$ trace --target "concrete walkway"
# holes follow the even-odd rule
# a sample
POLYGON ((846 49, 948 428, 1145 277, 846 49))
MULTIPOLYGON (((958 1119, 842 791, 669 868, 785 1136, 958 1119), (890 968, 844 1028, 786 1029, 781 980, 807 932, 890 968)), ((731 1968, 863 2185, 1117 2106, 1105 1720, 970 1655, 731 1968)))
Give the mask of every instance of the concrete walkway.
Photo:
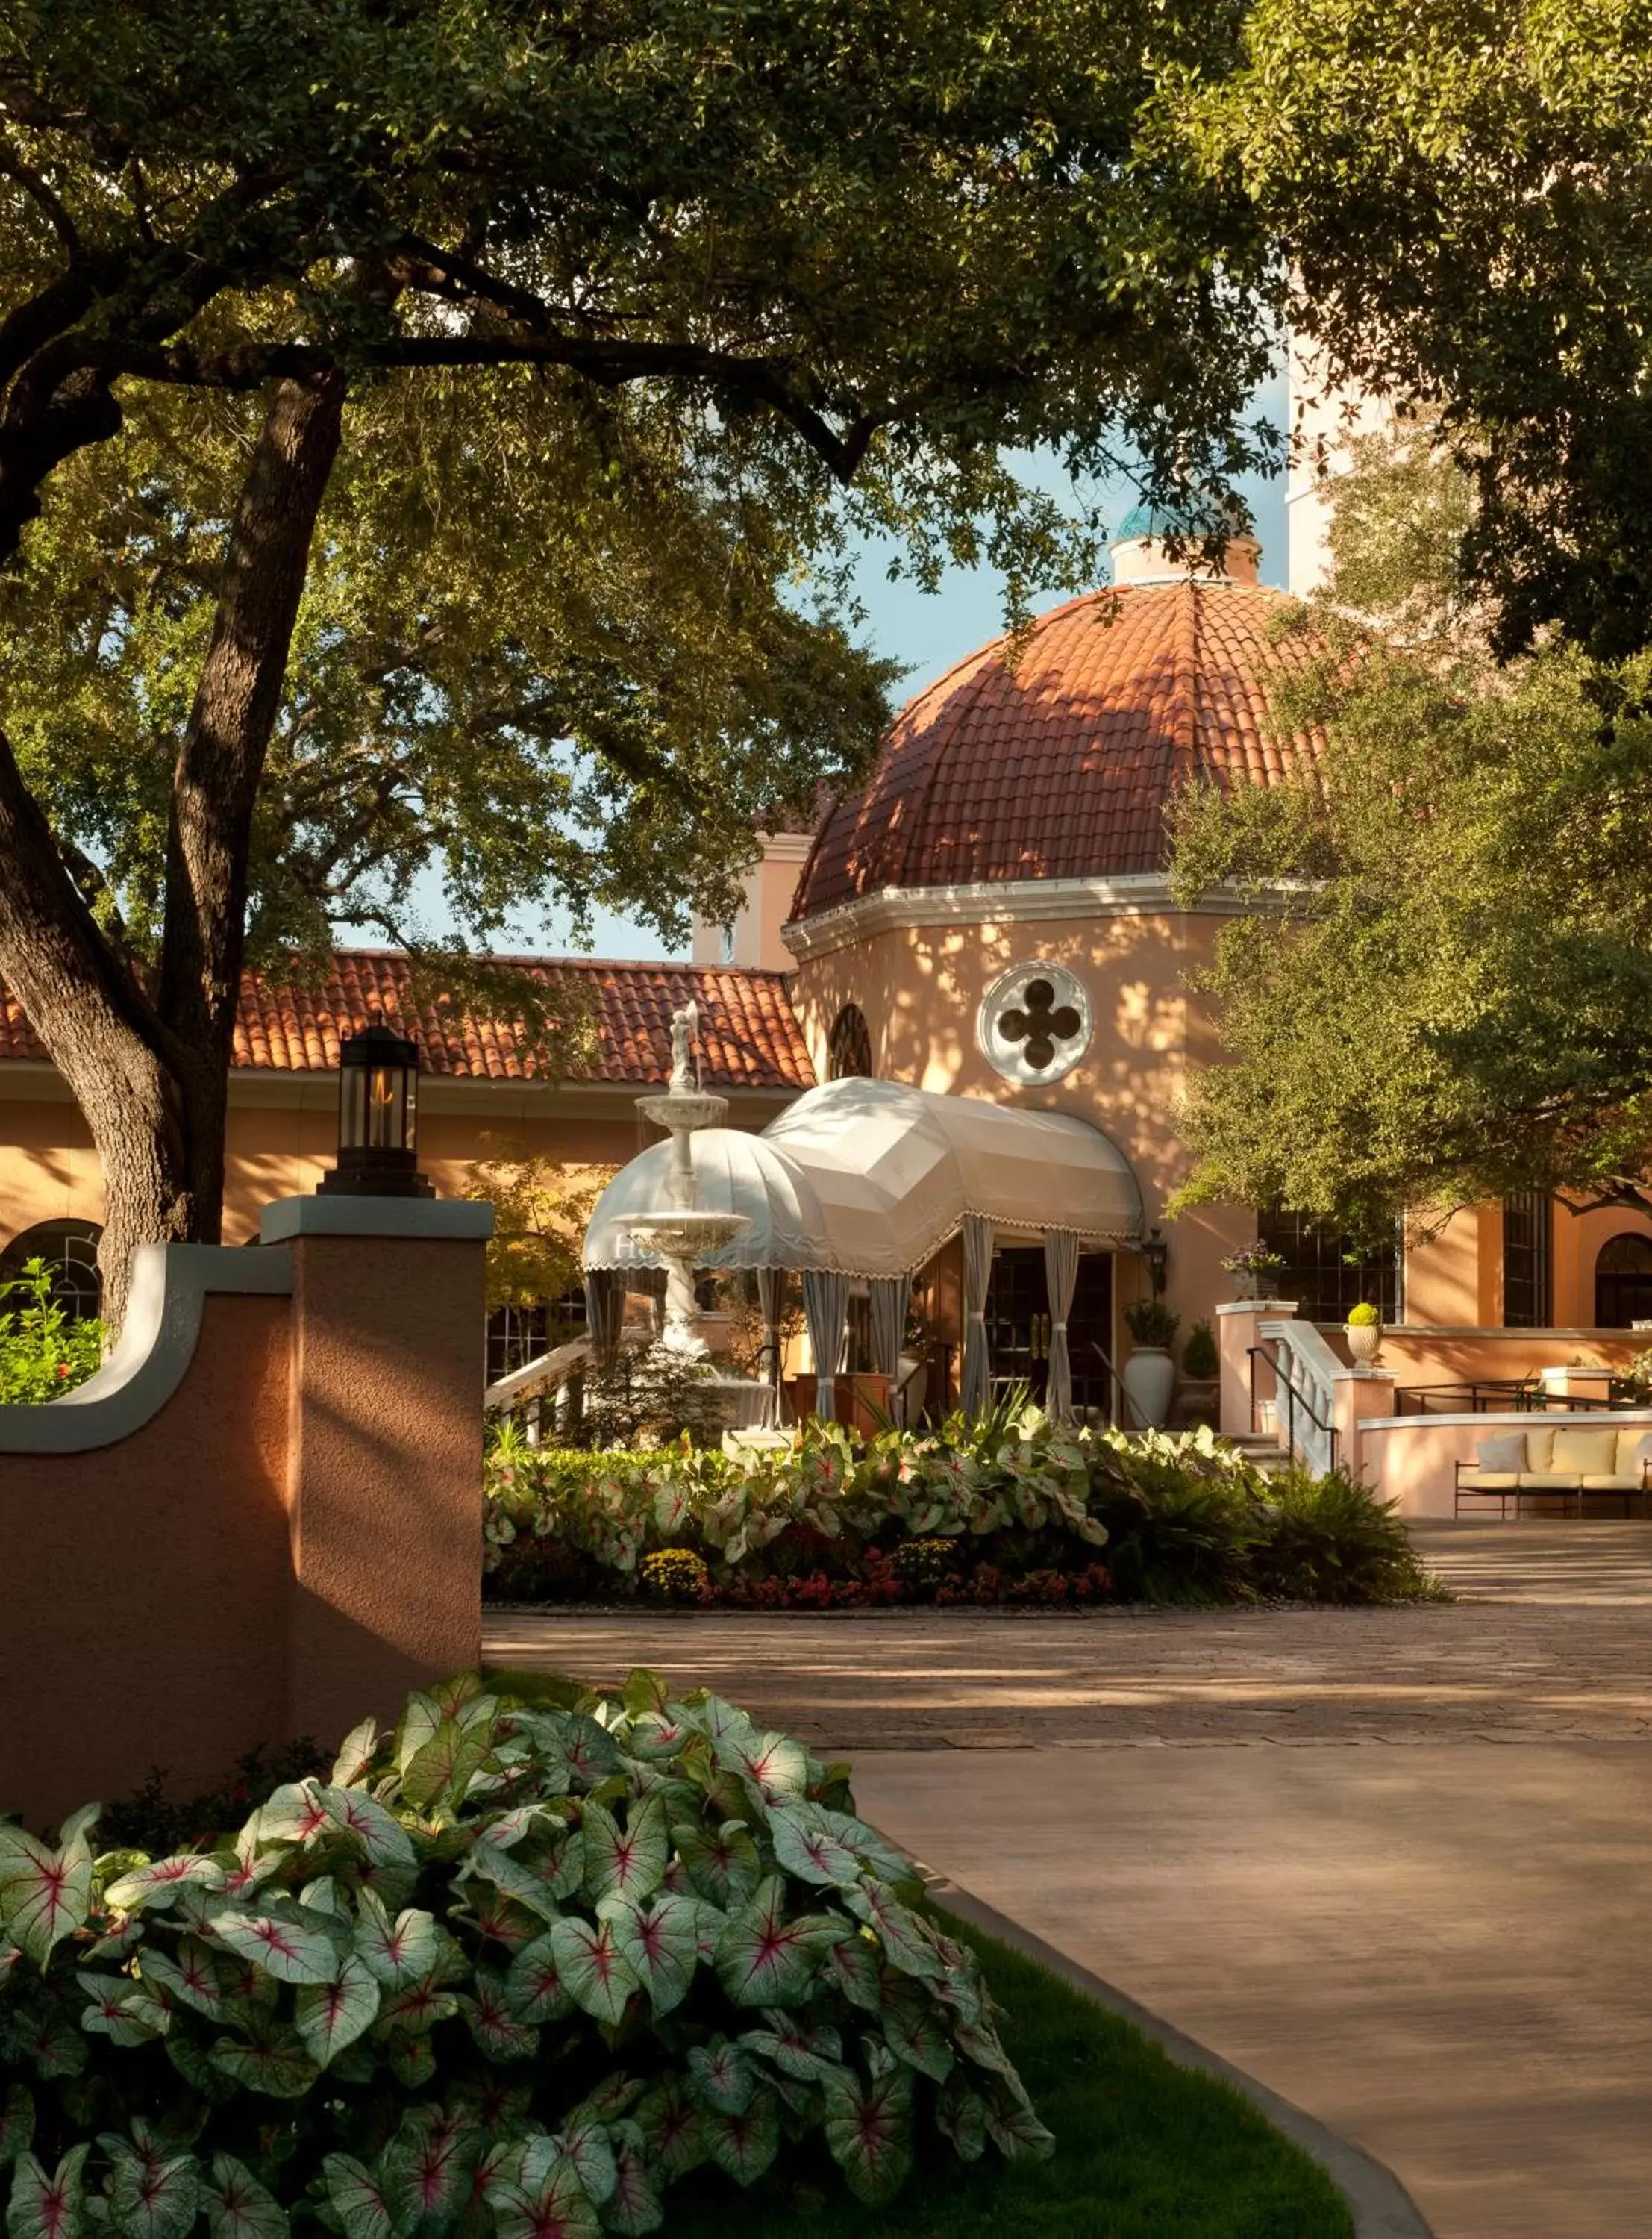
POLYGON ((1604 2239, 1652 2230, 1652 1525, 1479 1524, 1418 1533, 1463 1601, 1424 1611, 1111 1613, 1069 1618, 899 1616, 868 1619, 492 1617, 489 1655, 602 1679, 643 1661, 733 1694, 762 1717, 854 1759, 862 1808, 919 1857, 1391 2165, 1444 2239, 1604 2239))

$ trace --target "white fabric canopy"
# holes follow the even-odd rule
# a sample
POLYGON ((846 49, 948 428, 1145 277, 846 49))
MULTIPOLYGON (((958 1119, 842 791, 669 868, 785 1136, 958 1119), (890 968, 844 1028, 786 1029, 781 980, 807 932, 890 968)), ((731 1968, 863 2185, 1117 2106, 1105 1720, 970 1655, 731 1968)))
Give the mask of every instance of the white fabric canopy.
MULTIPOLYGON (((1139 1190, 1127 1160, 1099 1132, 1076 1117, 923 1092, 884 1080, 850 1079, 824 1084, 801 1095, 760 1137, 729 1129, 702 1130, 691 1139, 700 1207, 746 1214, 748 1227, 706 1264, 733 1267, 829 1268, 865 1279, 907 1275, 924 1266, 971 1213, 990 1220, 999 1240, 1064 1232, 1091 1244, 1139 1240, 1143 1229, 1139 1190)), ((601 1195, 586 1236, 586 1266, 646 1268, 660 1263, 624 1233, 626 1219, 667 1206, 670 1145, 661 1142, 632 1159, 601 1195)))
MULTIPOLYGON (((795 1269, 826 1264, 822 1250, 826 1218, 806 1173, 759 1135, 736 1129, 707 1128, 690 1136, 698 1208, 746 1215, 747 1226, 707 1264, 745 1269, 774 1266, 795 1269)), ((636 1245, 625 1231, 627 1218, 660 1212, 668 1207, 672 1144, 667 1139, 651 1146, 622 1168, 598 1199, 581 1250, 584 1266, 641 1270, 663 1266, 658 1255, 636 1245)))
POLYGON ((884 1080, 854 1078, 823 1084, 800 1096, 765 1130, 765 1139, 807 1175, 822 1206, 835 1263, 859 1275, 897 1274, 920 1268, 970 1212, 988 1218, 1000 1240, 1061 1230, 1093 1243, 1138 1240, 1143 1232, 1140 1192, 1127 1160, 1103 1134, 1077 1117, 921 1091, 884 1080))

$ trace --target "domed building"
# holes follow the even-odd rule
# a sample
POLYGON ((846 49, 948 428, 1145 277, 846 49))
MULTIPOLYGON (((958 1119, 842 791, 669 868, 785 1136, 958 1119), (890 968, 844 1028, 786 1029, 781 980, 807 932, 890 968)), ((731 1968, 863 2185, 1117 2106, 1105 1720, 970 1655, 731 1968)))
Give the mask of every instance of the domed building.
MULTIPOLYGON (((1233 900, 1219 894, 1185 907, 1171 893, 1168 810, 1188 786, 1267 785, 1317 754, 1315 735, 1281 735, 1271 708, 1272 686, 1314 657, 1316 640, 1280 627, 1292 602, 1257 582, 1255 542, 1231 541, 1219 569, 1194 572, 1168 554, 1159 521, 1138 508, 1113 548, 1114 583, 1045 615, 1018 645, 998 640, 961 661, 902 711, 867 783, 829 808, 804 863, 783 936, 797 966, 790 993, 819 1076, 862 1072, 921 1088, 1071 1113, 1102 1131, 1134 1168, 1168 1304, 1186 1328, 1231 1291, 1219 1261, 1256 1234, 1255 1214, 1240 1209, 1196 1212, 1153 1239, 1164 1200, 1188 1168, 1173 1110, 1187 1068, 1213 1055, 1211 1032, 1188 988, 1233 900)), ((1106 1379, 1099 1353, 1121 1358, 1120 1311, 1151 1287, 1145 1253, 1086 1254, 1075 1297, 1071 1333, 1075 1384, 1106 1379)), ((998 1372, 1037 1372, 1045 1307, 1039 1253, 999 1251, 988 1312, 998 1372)))

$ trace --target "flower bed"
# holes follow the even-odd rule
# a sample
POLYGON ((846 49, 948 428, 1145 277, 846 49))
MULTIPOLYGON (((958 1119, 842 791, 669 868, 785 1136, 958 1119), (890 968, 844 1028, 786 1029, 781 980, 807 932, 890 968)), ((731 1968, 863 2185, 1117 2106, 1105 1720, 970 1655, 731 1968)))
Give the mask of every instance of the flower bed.
POLYGON ((1065 1607, 1113 1599, 1213 1603, 1272 1597, 1356 1603, 1422 1598, 1436 1591, 1395 1516, 1347 1478, 1264 1474, 1209 1432, 1136 1436, 1054 1426, 1032 1409, 972 1427, 956 1420, 936 1435, 861 1438, 836 1425, 813 1424, 786 1452, 733 1458, 684 1445, 659 1452, 588 1453, 495 1445, 484 1482, 485 1590, 490 1599, 527 1602, 649 1600, 663 1605, 806 1610, 909 1605, 1065 1607))
POLYGON ((209 2239, 286 2239, 293 2227, 355 2239, 587 2239, 660 2229, 674 2186, 703 2169, 732 2217, 737 2187, 822 2180, 874 2205, 950 2158, 1045 2156, 1052 2144, 1004 2050, 979 1959, 926 1913, 915 1870, 855 1814, 846 1772, 702 1691, 674 1697, 657 1673, 635 1671, 620 1698, 579 1697, 570 1707, 486 1692, 475 1674, 410 1698, 395 1734, 381 1738, 369 1718, 349 1736, 329 1774, 281 1786, 212 1848, 160 1857, 95 1843, 98 1805, 72 1814, 56 1848, 0 1823, 0 2169, 10 2163, 10 2239, 187 2239, 204 2217, 209 2239))

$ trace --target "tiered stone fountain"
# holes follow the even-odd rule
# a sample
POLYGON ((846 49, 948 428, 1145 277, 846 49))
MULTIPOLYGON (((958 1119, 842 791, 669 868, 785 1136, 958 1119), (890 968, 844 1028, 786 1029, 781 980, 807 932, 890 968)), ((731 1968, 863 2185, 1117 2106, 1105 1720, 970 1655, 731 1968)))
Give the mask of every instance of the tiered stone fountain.
POLYGON ((690 1055, 698 1026, 697 1007, 692 1002, 672 1014, 673 1062, 667 1093, 637 1099, 639 1114, 671 1132, 672 1151, 665 1210, 635 1217, 625 1225, 634 1242, 664 1260, 668 1272, 661 1341, 689 1357, 704 1359, 708 1350, 701 1332, 693 1279, 695 1271, 749 1225, 746 1215, 699 1209, 690 1139, 700 1129, 720 1125, 727 1114, 728 1099, 700 1089, 690 1055))

